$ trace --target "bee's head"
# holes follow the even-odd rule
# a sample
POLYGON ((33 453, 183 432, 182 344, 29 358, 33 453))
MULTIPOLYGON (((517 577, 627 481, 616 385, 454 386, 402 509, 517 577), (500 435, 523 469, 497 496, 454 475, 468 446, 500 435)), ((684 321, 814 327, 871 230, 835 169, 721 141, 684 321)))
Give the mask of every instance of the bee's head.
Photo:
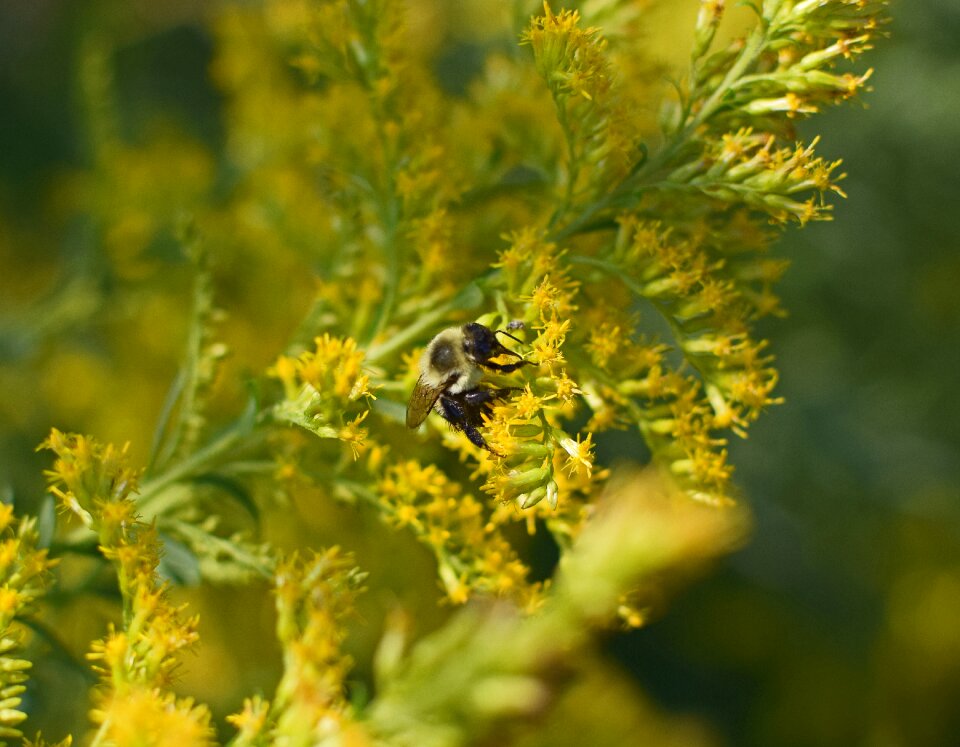
POLYGON ((499 342, 494 331, 485 326, 478 323, 468 323, 462 327, 463 337, 463 351, 469 359, 480 364, 501 355, 508 355, 520 358, 519 354, 507 348, 499 342))
POLYGON ((463 349, 468 358, 475 362, 483 362, 499 354, 497 348, 503 347, 497 340, 494 333, 488 328, 478 323, 469 323, 463 326, 463 349))

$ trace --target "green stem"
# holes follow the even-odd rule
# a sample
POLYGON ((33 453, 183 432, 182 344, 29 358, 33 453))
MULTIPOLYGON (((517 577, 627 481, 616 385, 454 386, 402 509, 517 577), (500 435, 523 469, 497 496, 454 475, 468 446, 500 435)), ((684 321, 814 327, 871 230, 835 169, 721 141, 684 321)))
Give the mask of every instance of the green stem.
MULTIPOLYGON (((440 306, 419 316, 416 321, 380 344, 369 347, 366 352, 365 363, 377 363, 422 337, 452 312, 476 307, 482 299, 483 293, 479 283, 475 281, 462 288, 454 297, 440 306)), ((496 276, 497 271, 486 274, 479 282, 484 283, 491 278, 496 276)))
POLYGON ((385 235, 381 246, 385 267, 385 275, 382 298, 376 318, 365 338, 368 343, 382 334, 389 322, 396 304, 397 290, 401 272, 401 264, 397 244, 397 230, 399 223, 401 210, 395 188, 395 180, 393 176, 393 164, 387 166, 390 170, 390 182, 381 201, 381 222, 385 235))
POLYGON ((558 224, 562 218, 569 210, 573 202, 575 185, 580 173, 581 167, 576 148, 577 140, 569 124, 566 110, 559 97, 559 92, 551 87, 551 91, 555 106, 558 121, 565 138, 567 153, 567 183, 562 203, 553 214, 549 221, 550 227, 558 224))
POLYGON ((249 447, 264 437, 263 433, 252 429, 252 424, 243 416, 217 439, 192 454, 187 458, 173 466, 144 484, 137 500, 138 509, 143 510, 154 501, 170 486, 204 470, 226 453, 249 447))
POLYGON ((558 230, 551 231, 549 238, 553 241, 561 241, 581 232, 591 224, 597 216, 610 207, 615 207, 618 199, 628 194, 636 195, 646 185, 653 187, 657 181, 658 174, 672 163, 676 156, 686 148, 698 129, 724 105, 723 99, 736 83, 755 62, 767 44, 768 38, 768 25, 761 19, 759 25, 753 29, 738 57, 720 84, 706 100, 703 105, 681 130, 674 135, 666 145, 640 168, 627 176, 605 195, 584 208, 578 216, 558 230))
POLYGON ((101 725, 89 743, 89 747, 100 747, 110 727, 109 719, 106 719, 101 725))
POLYGON ((211 555, 218 557, 229 556, 240 565, 264 578, 269 579, 273 578, 274 568, 269 562, 265 563, 258 557, 236 543, 209 533, 187 521, 176 520, 169 522, 168 526, 173 529, 182 537, 197 547, 215 548, 211 555))
POLYGON ((631 292, 649 302, 669 325, 674 338, 684 358, 698 373, 702 381, 707 382, 709 373, 700 365, 695 356, 688 355, 684 350, 680 342, 686 335, 680 324, 663 303, 656 299, 647 297, 644 293, 642 287, 626 274, 623 268, 615 264, 601 259, 579 255, 573 255, 568 258, 571 263, 592 266, 602 270, 610 275, 619 279, 631 292))
POLYGON ((367 349, 365 363, 376 363, 388 357, 396 351, 405 347, 423 335, 448 315, 452 309, 449 303, 441 307, 420 316, 418 320, 379 345, 374 345, 367 349))
POLYGON ((723 99, 750 66, 754 64, 768 42, 768 25, 761 19, 758 26, 754 28, 747 40, 736 61, 728 71, 722 82, 705 102, 695 116, 691 119, 679 134, 677 140, 685 139, 716 112, 723 104, 723 99))

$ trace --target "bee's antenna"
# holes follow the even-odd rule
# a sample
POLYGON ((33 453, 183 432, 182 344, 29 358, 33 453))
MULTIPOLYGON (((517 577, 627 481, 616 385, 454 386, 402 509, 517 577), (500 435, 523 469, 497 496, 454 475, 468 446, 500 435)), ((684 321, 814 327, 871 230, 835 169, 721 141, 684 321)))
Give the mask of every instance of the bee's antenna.
MULTIPOLYGON (((499 329, 494 332, 495 335, 505 335, 518 344, 523 345, 523 341, 519 340, 508 332, 501 329, 499 329)), ((523 356, 516 352, 510 349, 511 348, 502 348, 507 351, 510 355, 514 355, 522 360, 523 360, 523 356)))
POLYGON ((496 330, 494 334, 502 334, 508 337, 513 340, 519 344, 523 345, 523 342, 514 336, 504 330, 496 330))

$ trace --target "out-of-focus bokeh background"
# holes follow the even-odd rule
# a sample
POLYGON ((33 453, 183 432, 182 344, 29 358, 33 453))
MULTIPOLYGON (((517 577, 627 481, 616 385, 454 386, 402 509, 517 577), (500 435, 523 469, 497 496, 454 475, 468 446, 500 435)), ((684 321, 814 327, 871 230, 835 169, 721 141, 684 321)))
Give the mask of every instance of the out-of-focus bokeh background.
MULTIPOLYGON (((770 411, 732 451, 742 489, 757 518, 752 544, 685 593, 650 628, 610 638, 604 653, 663 709, 692 719, 727 745, 873 745, 948 746, 960 742, 960 209, 960 6, 953 0, 917 0, 893 4, 890 35, 868 59, 876 69, 867 101, 827 113, 802 126, 803 137, 821 134, 820 154, 845 160, 847 200, 837 203, 834 221, 787 232, 779 251, 794 264, 780 288, 789 317, 764 323, 781 371, 784 404, 770 411)), ((178 214, 193 201, 223 199, 217 156, 231 146, 224 129, 226 101, 218 86, 210 8, 195 2, 75 3, 57 0, 0 3, 0 493, 28 511, 37 505, 49 456, 32 451, 52 426, 131 444, 134 460, 142 459, 183 346, 192 272, 173 237, 178 214), (105 154, 90 144, 111 140, 96 128, 118 126, 124 150, 105 154), (98 111, 97 85, 112 78, 114 112, 98 111), (98 59, 104 37, 115 51, 111 59, 98 59)), ((234 355, 220 395, 227 413, 241 400, 243 373, 266 368, 307 306, 313 286, 295 245, 219 257, 217 301, 231 316, 222 329, 234 355)), ((211 702, 218 715, 240 706, 235 694, 268 687, 277 670, 274 643, 243 639, 218 647, 213 623, 183 688, 211 702)), ((464 85, 483 53, 480 17, 416 2, 419 22, 437 46, 440 76, 451 89, 464 85)), ((394 541, 398 555, 430 575, 429 561, 402 539, 379 530, 365 540, 370 523, 343 508, 329 507, 299 529, 299 540, 320 544, 354 534, 353 549, 394 541)), ((205 590, 207 610, 270 628, 269 605, 251 606, 257 591, 205 590)), ((657 49, 683 48, 696 3, 662 3, 650 39, 657 49)), ((86 703, 35 698, 38 725, 52 738, 82 722, 86 703)), ((66 663, 38 668, 35 688, 81 686, 84 674, 66 663)), ((102 617, 60 632, 60 638, 75 654, 102 631, 102 617)), ((277 131, 293 126, 277 117, 277 131)))

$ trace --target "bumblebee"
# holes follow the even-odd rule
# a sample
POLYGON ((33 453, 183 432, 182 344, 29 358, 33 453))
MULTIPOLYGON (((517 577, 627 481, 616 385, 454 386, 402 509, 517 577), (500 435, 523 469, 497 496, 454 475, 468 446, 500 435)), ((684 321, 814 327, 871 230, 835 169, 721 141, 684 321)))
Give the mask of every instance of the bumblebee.
POLYGON ((505 347, 496 337, 501 334, 519 342, 515 337, 501 330, 494 331, 478 323, 469 323, 462 326, 443 330, 430 341, 419 362, 420 375, 409 400, 406 412, 406 423, 409 428, 416 428, 425 420, 431 409, 435 410, 456 429, 462 431, 473 444, 494 453, 479 431, 484 413, 488 412, 496 401, 506 398, 516 388, 497 388, 481 386, 484 369, 509 373, 531 363, 519 354, 505 347), (516 362, 498 363, 491 360, 503 356, 518 357, 516 362))

